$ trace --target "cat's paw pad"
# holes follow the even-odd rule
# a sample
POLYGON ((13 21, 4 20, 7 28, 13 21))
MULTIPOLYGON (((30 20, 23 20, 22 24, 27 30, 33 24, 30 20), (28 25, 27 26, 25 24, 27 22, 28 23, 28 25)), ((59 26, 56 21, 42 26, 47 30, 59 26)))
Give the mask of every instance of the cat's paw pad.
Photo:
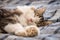
POLYGON ((35 27, 31 27, 26 29, 27 35, 27 36, 31 37, 36 36, 38 35, 38 31, 35 27))

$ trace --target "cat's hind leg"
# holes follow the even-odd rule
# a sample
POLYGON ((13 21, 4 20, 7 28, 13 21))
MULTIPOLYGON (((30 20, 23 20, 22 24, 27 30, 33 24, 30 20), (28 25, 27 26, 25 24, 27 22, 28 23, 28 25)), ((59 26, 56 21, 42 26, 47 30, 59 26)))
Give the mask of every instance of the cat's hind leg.
POLYGON ((19 36, 26 36, 26 33, 24 27, 19 23, 11 24, 10 22, 9 24, 5 26, 4 30, 9 33, 12 34, 12 33, 19 36))

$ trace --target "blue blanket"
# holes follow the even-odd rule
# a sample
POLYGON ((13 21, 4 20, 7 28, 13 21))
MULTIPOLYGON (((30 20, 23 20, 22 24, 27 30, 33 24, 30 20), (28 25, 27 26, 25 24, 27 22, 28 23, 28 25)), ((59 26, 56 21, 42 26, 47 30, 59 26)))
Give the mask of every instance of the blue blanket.
POLYGON ((40 0, 36 1, 37 0, 33 1, 32 0, 30 1, 26 1, 22 0, 24 1, 20 0, 15 0, 6 2, 8 1, 6 0, 4 1, 0 1, 1 6, 0 4, 1 8, 2 6, 7 7, 7 8, 12 7, 12 8, 18 5, 26 5, 31 6, 32 5, 36 6, 36 8, 42 7, 46 7, 47 8, 44 14, 43 15, 45 20, 49 20, 53 21, 53 23, 47 26, 41 27, 39 27, 40 31, 40 35, 39 35, 35 37, 22 37, 14 35, 8 34, 4 34, 0 33, 0 40, 60 40, 60 0, 42 0, 44 1, 40 0), (18 3, 18 1, 19 1, 19 2, 18 3), (23 2, 25 3, 22 3, 23 2))

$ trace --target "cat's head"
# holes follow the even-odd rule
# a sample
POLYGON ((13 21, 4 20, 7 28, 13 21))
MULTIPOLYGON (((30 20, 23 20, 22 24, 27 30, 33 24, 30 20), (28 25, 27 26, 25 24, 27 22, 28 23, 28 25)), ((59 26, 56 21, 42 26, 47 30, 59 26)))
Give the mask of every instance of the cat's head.
POLYGON ((22 15, 26 15, 25 16, 28 20, 38 22, 36 21, 40 20, 43 15, 44 11, 45 13, 46 8, 41 8, 37 9, 36 10, 34 6, 17 6, 15 10, 16 13, 22 13, 22 15))

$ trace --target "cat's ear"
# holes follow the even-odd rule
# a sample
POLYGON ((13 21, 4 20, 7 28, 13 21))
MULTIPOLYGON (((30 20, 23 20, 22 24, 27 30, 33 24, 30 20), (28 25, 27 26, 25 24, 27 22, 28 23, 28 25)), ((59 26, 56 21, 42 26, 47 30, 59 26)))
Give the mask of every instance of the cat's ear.
POLYGON ((35 10, 35 15, 38 16, 42 16, 46 9, 47 8, 40 8, 35 10))
POLYGON ((46 8, 39 8, 37 11, 41 14, 45 12, 46 8))

